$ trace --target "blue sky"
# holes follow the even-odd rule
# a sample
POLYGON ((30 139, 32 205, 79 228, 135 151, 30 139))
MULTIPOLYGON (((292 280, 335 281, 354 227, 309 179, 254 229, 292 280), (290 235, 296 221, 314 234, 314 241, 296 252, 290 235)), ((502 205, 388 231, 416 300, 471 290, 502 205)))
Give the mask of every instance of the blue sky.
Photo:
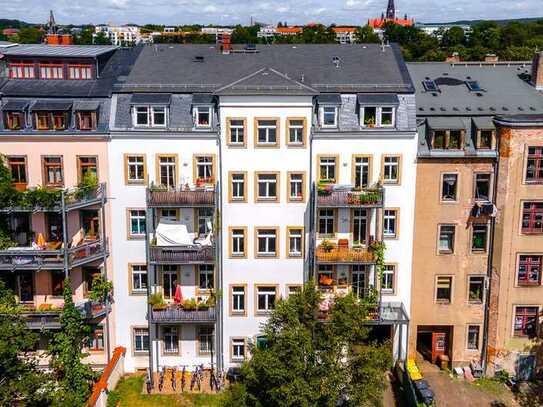
MULTIPOLYGON (((364 25, 368 18, 379 16, 386 7, 387 0, 266 0, 260 1, 242 0, 41 0, 0 0, 0 18, 16 18, 31 22, 46 22, 49 10, 53 8, 58 24, 73 23, 155 23, 172 25, 188 23, 219 24, 249 24, 251 16, 258 22, 275 23, 286 20, 289 24, 300 24, 317 21, 322 23, 351 24, 364 25)), ((542 0, 396 0, 396 7, 401 17, 406 13, 421 22, 437 22, 464 19, 498 19, 543 16, 542 0)))

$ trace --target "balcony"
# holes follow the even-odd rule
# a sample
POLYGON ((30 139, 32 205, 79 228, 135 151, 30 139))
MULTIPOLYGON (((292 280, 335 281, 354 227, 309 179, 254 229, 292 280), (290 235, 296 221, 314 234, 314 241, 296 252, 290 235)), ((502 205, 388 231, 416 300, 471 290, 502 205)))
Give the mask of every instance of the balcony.
POLYGON ((216 199, 215 196, 215 189, 213 185, 205 186, 191 188, 186 186, 182 189, 170 189, 159 187, 152 187, 148 189, 147 203, 148 207, 157 208, 161 208, 165 207, 169 208, 176 207, 214 207, 216 199))
MULTIPOLYGON (((0 270, 58 270, 64 268, 65 251, 62 249, 56 249, 52 250, 48 248, 42 249, 32 246, 30 247, 14 247, 4 250, 0 250, 0 270)), ((68 257, 68 268, 78 267, 104 258, 108 256, 107 241, 101 240, 83 240, 81 244, 68 249, 66 254, 68 257)))
MULTIPOLYGON (((37 308, 27 305, 23 306, 21 314, 25 319, 29 329, 60 329, 60 314, 62 310, 62 305, 58 306, 55 306, 51 304, 40 304, 37 308)), ((107 304, 89 301, 84 302, 76 305, 76 307, 80 312, 83 318, 88 322, 106 315, 111 309, 110 305, 107 304)))
POLYGON ((178 306, 170 306, 163 309, 151 309, 151 315, 150 322, 155 323, 214 323, 216 320, 216 314, 215 307, 209 307, 208 309, 186 310, 178 306))
POLYGON ((0 207, 0 212, 6 213, 19 212, 60 212, 64 209, 65 212, 81 209, 97 205, 103 205, 107 199, 106 190, 106 184, 104 183, 95 186, 87 186, 62 190, 43 187, 38 187, 16 192, 10 195, 9 200, 3 201, 0 207))
POLYGON ((153 246, 155 247, 150 247, 149 254, 150 252, 150 263, 155 264, 200 264, 213 263, 215 256, 215 250, 214 246, 207 246, 203 247, 191 246, 186 247, 182 246, 176 247, 171 246, 163 247, 153 246))
POLYGON ((369 188, 355 188, 349 185, 319 184, 316 189, 316 193, 317 207, 322 208, 378 208, 383 207, 384 197, 384 189, 380 186, 369 188))

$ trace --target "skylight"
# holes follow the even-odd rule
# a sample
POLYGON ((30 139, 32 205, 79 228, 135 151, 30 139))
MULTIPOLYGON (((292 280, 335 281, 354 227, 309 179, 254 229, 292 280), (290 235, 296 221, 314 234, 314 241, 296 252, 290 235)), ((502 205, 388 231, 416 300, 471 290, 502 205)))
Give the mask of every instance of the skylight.
POLYGON ((426 91, 431 92, 435 92, 439 91, 439 87, 438 86, 435 82, 434 80, 425 80, 422 82, 426 91))
POLYGON ((478 92, 483 91, 478 82, 478 81, 469 80, 465 82, 469 90, 473 92, 478 92))

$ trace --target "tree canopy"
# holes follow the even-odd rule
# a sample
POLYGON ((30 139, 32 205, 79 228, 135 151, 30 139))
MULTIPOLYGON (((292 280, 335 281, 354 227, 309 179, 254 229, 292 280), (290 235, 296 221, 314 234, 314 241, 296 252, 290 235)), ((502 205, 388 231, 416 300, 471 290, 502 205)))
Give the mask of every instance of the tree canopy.
POLYGON ((287 300, 279 301, 263 328, 264 342, 258 346, 250 343, 251 358, 242 365, 242 381, 228 388, 226 406, 334 406, 340 404, 346 406, 378 406, 382 404, 382 395, 386 385, 384 374, 392 365, 389 342, 378 344, 368 342, 369 329, 366 323, 371 305, 362 302, 352 294, 336 297, 326 319, 322 320, 320 308, 323 297, 311 281, 298 293, 289 295, 287 300))

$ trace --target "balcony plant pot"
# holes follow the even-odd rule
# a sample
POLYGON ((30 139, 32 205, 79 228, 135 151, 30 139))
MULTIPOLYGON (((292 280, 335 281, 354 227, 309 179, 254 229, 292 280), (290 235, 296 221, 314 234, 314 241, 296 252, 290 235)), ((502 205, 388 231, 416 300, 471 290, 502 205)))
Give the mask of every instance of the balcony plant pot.
POLYGON ((153 312, 154 311, 162 311, 167 309, 168 308, 167 304, 163 303, 164 304, 158 304, 152 305, 153 312))

